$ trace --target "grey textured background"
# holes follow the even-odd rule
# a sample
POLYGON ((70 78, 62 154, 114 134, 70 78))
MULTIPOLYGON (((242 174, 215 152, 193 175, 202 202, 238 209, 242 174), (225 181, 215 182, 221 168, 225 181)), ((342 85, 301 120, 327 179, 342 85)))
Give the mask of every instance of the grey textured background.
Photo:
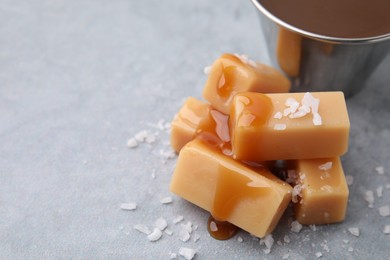
POLYGON ((170 121, 188 95, 200 98, 205 78, 203 68, 224 52, 246 53, 256 60, 268 62, 255 10, 250 1, 228 0, 198 1, 168 0, 125 1, 91 0, 70 1, 58 0, 0 0, 0 259, 85 258, 126 258, 169 259, 170 252, 178 253, 180 246, 197 249, 197 259, 279 259, 287 253, 291 259, 314 259, 316 252, 322 252, 324 259, 382 259, 390 256, 390 236, 382 232, 385 225, 390 225, 390 217, 380 217, 378 207, 390 204, 390 189, 384 188, 382 199, 375 196, 374 208, 368 208, 364 196, 365 191, 390 184, 390 115, 389 56, 370 80, 368 87, 348 101, 351 124, 350 152, 342 158, 346 174, 353 176, 347 219, 341 224, 317 227, 317 232, 305 227, 298 235, 290 232, 291 211, 287 211, 274 234, 275 242, 271 254, 265 255, 263 251, 265 247, 244 232, 238 234, 245 240, 240 244, 236 238, 226 241, 218 241, 209 237, 206 230, 207 213, 169 193, 168 186, 176 158, 168 159, 160 153, 169 151, 169 135, 154 126, 161 120, 170 121), (165 217, 174 235, 165 235, 157 242, 149 242, 146 236, 133 229, 134 224, 144 224, 152 228, 157 217, 165 217), (181 215, 199 227, 189 242, 184 243, 177 238, 181 227, 172 223, 173 217, 181 215), (142 130, 159 133, 154 144, 142 144, 133 150, 126 147, 127 140, 142 130), (119 206, 126 202, 135 202, 139 207, 134 211, 122 211, 119 206), (351 227, 360 227, 361 235, 355 238, 346 230, 351 227), (172 204, 162 206, 160 199, 170 195, 174 200, 172 204), (276 245, 286 234, 291 238, 290 244, 276 245), (385 175, 378 175, 374 169, 378 166, 385 167, 385 175), (194 242, 195 235, 201 238, 194 242))

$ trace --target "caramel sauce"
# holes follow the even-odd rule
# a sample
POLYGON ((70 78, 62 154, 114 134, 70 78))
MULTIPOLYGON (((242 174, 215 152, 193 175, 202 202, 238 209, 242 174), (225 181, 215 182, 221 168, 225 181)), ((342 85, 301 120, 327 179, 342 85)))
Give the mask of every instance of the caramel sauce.
POLYGON ((224 221, 219 221, 213 218, 211 215, 208 219, 207 228, 210 235, 214 238, 220 240, 225 240, 229 239, 235 235, 238 229, 236 226, 228 222, 224 221))
POLYGON ((242 94, 236 97, 237 98, 236 102, 237 110, 239 110, 235 112, 241 113, 238 119, 238 127, 252 127, 261 126, 265 124, 269 119, 273 110, 273 106, 270 98, 262 94, 258 93, 254 95, 249 96, 242 94))

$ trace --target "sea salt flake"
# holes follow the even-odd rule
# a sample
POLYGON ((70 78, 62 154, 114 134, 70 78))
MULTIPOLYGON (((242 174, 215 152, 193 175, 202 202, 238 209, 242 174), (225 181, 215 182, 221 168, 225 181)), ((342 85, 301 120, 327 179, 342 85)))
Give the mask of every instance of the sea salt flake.
POLYGON ((353 176, 349 175, 344 176, 346 177, 347 186, 348 184, 349 186, 353 184, 354 179, 353 176))
POLYGON ((348 252, 353 252, 354 250, 354 248, 352 247, 348 247, 348 252))
POLYGON ((185 219, 184 218, 182 215, 178 215, 180 216, 175 217, 172 222, 175 224, 177 224, 185 219))
POLYGON ((179 254, 185 258, 186 260, 190 260, 195 256, 196 252, 194 249, 182 247, 179 250, 179 254))
POLYGON ((267 249, 263 249, 263 251, 266 255, 270 253, 271 251, 271 249, 269 248, 265 248, 267 249))
POLYGON ((192 222, 189 221, 185 224, 181 224, 182 229, 186 230, 189 234, 191 234, 193 230, 192 227, 192 222))
POLYGON ((163 218, 162 217, 158 218, 155 222, 155 226, 160 230, 163 231, 168 225, 167 221, 163 218))
POLYGON ((267 249, 271 249, 274 243, 274 238, 273 240, 272 234, 270 234, 266 235, 263 239, 260 240, 260 245, 264 245, 263 244, 265 245, 267 249))
POLYGON ((302 227, 302 225, 297 221, 293 221, 291 224, 291 231, 297 233, 299 233, 301 231, 302 227))
POLYGON ((383 233, 386 234, 390 234, 390 225, 386 225, 383 230, 383 233))
POLYGON ((209 75, 211 71, 211 66, 207 66, 205 67, 204 67, 203 71, 205 75, 209 75))
POLYGON ((312 231, 316 231, 317 230, 316 225, 312 224, 314 225, 309 225, 309 226, 312 231))
POLYGON ((365 200, 369 203, 368 207, 372 208, 375 201, 374 195, 373 191, 369 190, 368 189, 365 193, 365 200))
POLYGON ((383 186, 379 186, 376 190, 376 192, 378 197, 382 197, 383 195, 383 186))
POLYGON ((150 229, 146 226, 141 224, 135 224, 133 228, 138 231, 147 235, 149 235, 151 233, 150 229))
POLYGON ((332 162, 327 162, 325 163, 318 166, 320 167, 317 167, 321 170, 326 171, 331 169, 333 164, 332 162))
POLYGON ((194 235, 193 241, 196 242, 200 239, 200 235, 196 234, 197 235, 194 235))
POLYGON ((281 119, 283 115, 281 112, 279 112, 275 113, 276 114, 272 117, 275 119, 281 119))
POLYGON ((289 235, 285 235, 283 239, 285 243, 288 243, 286 244, 290 243, 291 240, 290 239, 288 236, 289 235))
POLYGON ((295 185, 292 191, 292 201, 293 203, 297 203, 298 201, 298 196, 301 197, 301 192, 305 187, 305 185, 303 184, 298 184, 296 185, 295 185))
POLYGON ((274 130, 279 130, 277 131, 285 130, 287 128, 286 124, 275 124, 274 126, 274 130))
POLYGON ((379 166, 374 169, 376 170, 378 174, 383 175, 384 173, 384 167, 383 166, 379 166))
POLYGON ((379 214, 383 217, 385 217, 390 216, 390 210, 389 206, 383 206, 378 209, 379 210, 379 214))
POLYGON ((315 126, 319 126, 322 125, 322 118, 319 113, 314 113, 313 116, 313 123, 315 126))
POLYGON ((121 209, 123 210, 132 211, 136 209, 137 208, 137 204, 135 203, 122 203, 120 206, 121 209))
POLYGON ((149 135, 148 131, 144 130, 136 134, 134 138, 136 139, 136 141, 140 142, 144 142, 149 135))
POLYGON ((149 241, 154 242, 160 239, 162 235, 162 231, 160 229, 156 228, 154 228, 152 233, 151 233, 147 236, 149 240, 149 241))
POLYGON ((324 255, 320 252, 316 252, 315 255, 318 259, 319 258, 323 256, 324 255))
POLYGON ((360 235, 360 231, 359 228, 355 227, 350 227, 352 228, 348 228, 348 231, 353 235, 358 237, 360 235))
POLYGON ((165 233, 170 236, 173 234, 173 231, 167 228, 164 230, 164 234, 165 233))
POLYGON ((175 253, 170 253, 170 259, 177 259, 177 254, 175 253))
POLYGON ((138 146, 138 143, 136 139, 134 138, 130 138, 127 142, 127 147, 130 148, 134 148, 138 146))
POLYGON ((238 236, 237 239, 238 242, 241 243, 243 242, 243 238, 240 236, 238 236))
POLYGON ((190 233, 187 231, 183 229, 181 229, 178 234, 179 240, 184 241, 182 242, 187 242, 190 238, 190 233))
POLYGON ((168 196, 170 197, 166 197, 160 200, 161 203, 164 204, 169 204, 173 202, 173 201, 172 197, 168 196))
POLYGON ((152 134, 149 134, 149 132, 145 139, 145 142, 149 144, 151 144, 155 142, 156 140, 156 135, 152 134))
POLYGON ((288 259, 289 258, 289 254, 284 254, 282 257, 282 259, 288 259))

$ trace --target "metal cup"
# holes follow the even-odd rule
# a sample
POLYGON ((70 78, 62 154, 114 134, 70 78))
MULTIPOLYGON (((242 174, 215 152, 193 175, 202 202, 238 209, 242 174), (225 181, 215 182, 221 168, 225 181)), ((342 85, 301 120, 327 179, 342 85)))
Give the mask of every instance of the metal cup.
POLYGON ((390 49, 390 34, 383 35, 367 38, 342 38, 330 37, 309 32, 293 26, 283 21, 276 17, 262 6, 259 0, 251 0, 259 11, 262 29, 273 66, 277 67, 286 73, 291 80, 292 84, 292 91, 343 91, 346 96, 351 96, 361 90, 369 77, 375 70, 388 53, 390 49))

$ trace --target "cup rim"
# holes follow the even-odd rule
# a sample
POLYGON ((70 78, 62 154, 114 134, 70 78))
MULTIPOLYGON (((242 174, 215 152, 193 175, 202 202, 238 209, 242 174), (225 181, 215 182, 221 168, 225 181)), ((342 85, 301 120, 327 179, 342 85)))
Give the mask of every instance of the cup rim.
POLYGON ((257 9, 274 22, 283 27, 290 30, 307 37, 326 42, 340 44, 362 44, 373 43, 382 41, 390 39, 390 33, 376 36, 372 37, 356 38, 348 38, 336 37, 328 36, 310 32, 296 27, 291 25, 275 16, 270 12, 259 2, 261 0, 251 0, 257 9))

